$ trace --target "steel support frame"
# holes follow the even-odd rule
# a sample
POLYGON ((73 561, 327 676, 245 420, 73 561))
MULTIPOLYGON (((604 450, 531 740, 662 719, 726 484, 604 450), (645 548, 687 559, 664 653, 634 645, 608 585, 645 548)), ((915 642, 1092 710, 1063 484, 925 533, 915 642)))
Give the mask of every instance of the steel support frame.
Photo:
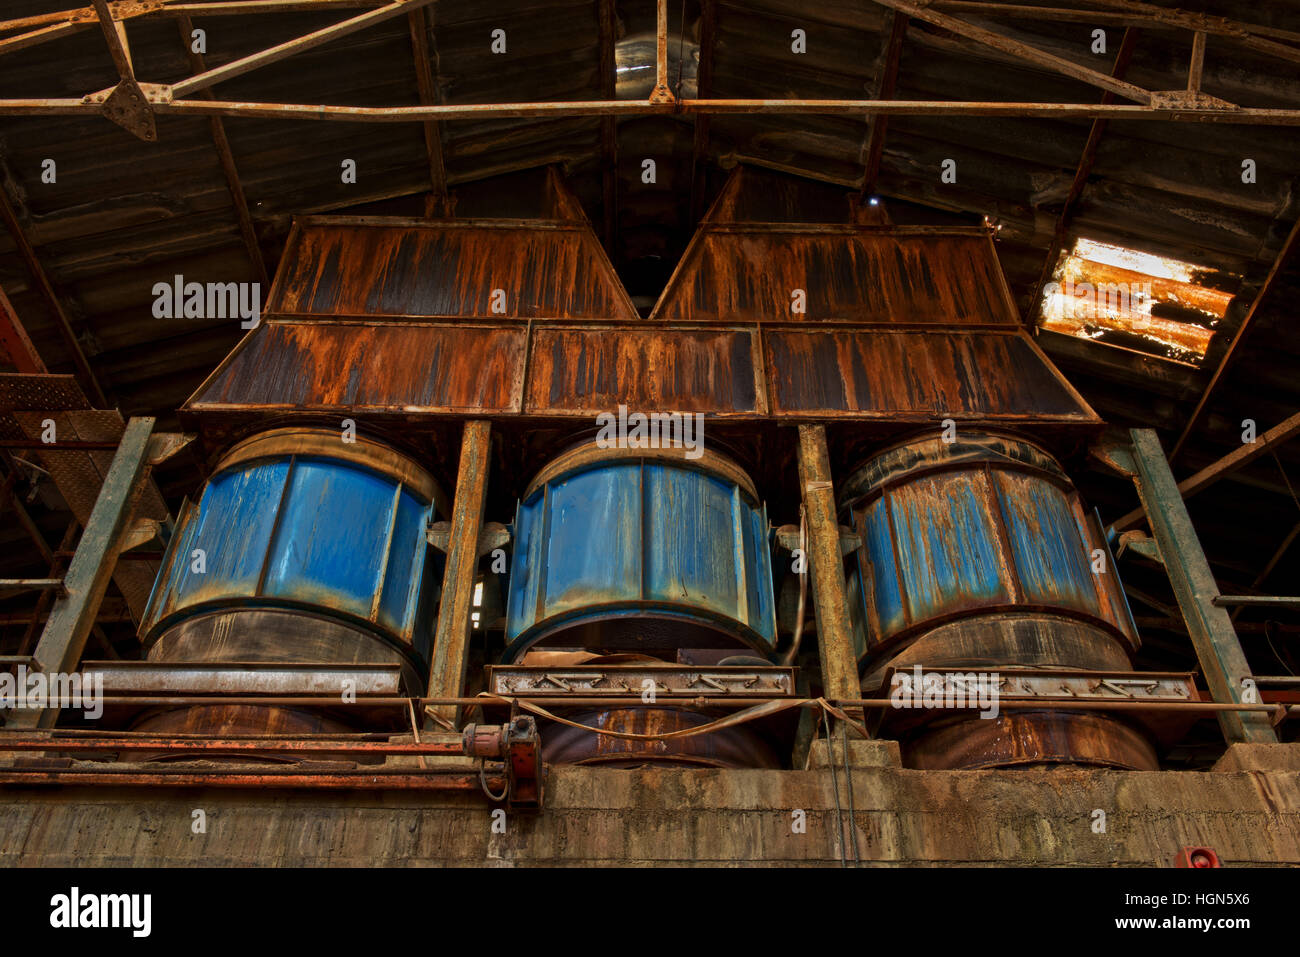
MULTIPOLYGON (((131 516, 148 481, 154 417, 135 417, 129 421, 75 553, 63 578, 66 594, 56 599, 33 655, 36 668, 46 674, 74 672, 78 666, 123 543, 131 527, 131 516)), ((15 712, 8 724, 19 727, 52 727, 60 710, 56 707, 15 712)))
MULTIPOLYGON (((1219 590, 1156 433, 1148 429, 1132 429, 1130 447, 1109 450, 1113 462, 1128 471, 1135 484, 1155 538, 1212 698, 1215 702, 1232 704, 1251 703, 1254 679, 1228 612, 1215 604, 1219 590)), ((1223 710, 1217 714, 1226 739, 1230 743, 1277 743, 1277 736, 1266 717, 1256 713, 1223 710)))
POLYGON ((807 523, 807 570, 812 576, 812 588, 823 683, 823 696, 833 700, 853 700, 861 696, 856 657, 853 648, 839 528, 825 430, 821 424, 800 424, 799 429, 798 462, 799 482, 807 523))
MULTIPOLYGON (((491 422, 487 420, 465 421, 451 521, 450 535, 428 685, 429 696, 453 697, 461 694, 467 674, 474 586, 478 563, 478 545, 485 507, 490 461, 491 422)), ((455 724, 460 708, 454 705, 439 705, 430 710, 442 722, 455 724)))

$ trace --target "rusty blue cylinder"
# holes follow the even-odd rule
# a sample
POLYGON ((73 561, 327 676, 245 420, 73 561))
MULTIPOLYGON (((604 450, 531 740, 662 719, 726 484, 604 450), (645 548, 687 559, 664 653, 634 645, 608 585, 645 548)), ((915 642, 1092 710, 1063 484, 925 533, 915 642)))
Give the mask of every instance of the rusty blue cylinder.
MULTIPOLYGON (((1129 672, 1138 637, 1108 549, 1064 470, 1046 451, 1023 439, 986 432, 965 432, 949 443, 935 434, 904 441, 875 455, 844 484, 840 506, 860 539, 848 582, 854 637, 868 695, 882 688, 889 670, 970 671, 998 674, 1017 671, 1129 672)), ((1008 711, 989 721, 971 713, 934 711, 903 732, 901 741, 905 765, 926 770, 1078 764, 1152 771, 1159 765, 1148 733, 1121 717, 1045 709, 1008 711)))
POLYGON ((768 655, 776 642, 776 627, 767 516, 750 479, 734 462, 710 450, 693 460, 680 449, 601 449, 593 443, 580 446, 556 458, 530 483, 519 505, 515 522, 515 548, 508 592, 505 661, 513 661, 531 646, 658 652, 684 647, 748 648, 768 655))
POLYGON ((1084 656, 1098 666, 1128 667, 1122 647, 1134 644, 1136 631, 1106 545, 1063 469, 1048 453, 1028 441, 986 432, 969 432, 948 443, 936 435, 906 441, 879 453, 854 473, 842 490, 843 516, 860 536, 863 545, 855 554, 849 582, 858 656, 874 658, 955 620, 999 614, 1020 618, 1044 616, 1081 626, 1116 648, 1084 656))
POLYGON ((151 660, 336 661, 402 661, 410 683, 419 682, 430 652, 429 604, 438 583, 426 564, 428 523, 446 506, 440 489, 425 470, 390 447, 362 438, 345 444, 337 431, 297 428, 261 433, 235 446, 220 460, 197 501, 181 514, 140 630, 151 660))

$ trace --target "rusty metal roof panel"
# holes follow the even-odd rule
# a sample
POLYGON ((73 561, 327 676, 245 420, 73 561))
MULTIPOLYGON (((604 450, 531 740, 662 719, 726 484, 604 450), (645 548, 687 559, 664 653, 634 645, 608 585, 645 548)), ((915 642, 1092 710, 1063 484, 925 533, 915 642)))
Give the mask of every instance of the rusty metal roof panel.
POLYGON ((944 417, 1101 425, 1098 417, 1022 333, 917 332, 880 330, 782 330, 767 330, 764 337, 772 380, 770 394, 774 415, 847 414, 863 418, 888 416, 929 421, 944 417))
POLYGON ((692 321, 710 320, 825 321, 1015 325, 1020 321, 1007 296, 998 259, 986 232, 949 233, 886 228, 818 226, 796 232, 791 228, 707 225, 692 245, 652 316, 657 319, 692 321), (796 308, 796 291, 801 291, 803 300, 796 308))
POLYGON ((625 404, 630 408, 733 414, 764 412, 763 388, 757 373, 756 350, 757 330, 719 328, 691 329, 655 327, 577 328, 548 325, 535 328, 525 404, 529 413, 591 416, 625 404))
POLYGON ((389 412, 430 411, 517 412, 522 385, 525 327, 494 328, 474 325, 313 323, 268 321, 255 330, 185 405, 186 411, 201 412, 257 408, 295 410, 344 409, 389 412))
POLYGON ((534 318, 636 319, 636 312, 589 226, 557 221, 527 223, 459 220, 364 224, 344 222, 335 225, 316 220, 303 226, 284 256, 267 312, 290 315, 438 316, 534 318))

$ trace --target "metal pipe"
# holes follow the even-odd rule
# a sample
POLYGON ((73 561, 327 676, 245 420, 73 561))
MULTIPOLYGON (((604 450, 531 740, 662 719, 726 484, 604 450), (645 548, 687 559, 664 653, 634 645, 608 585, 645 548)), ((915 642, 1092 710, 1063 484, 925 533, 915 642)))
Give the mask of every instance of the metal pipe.
MULTIPOLYGON (((361 707, 407 707, 411 701, 420 706, 451 705, 507 706, 515 702, 557 706, 606 707, 643 706, 644 702, 640 696, 579 697, 563 696, 526 696, 507 697, 491 695, 453 698, 414 698, 379 696, 346 702, 338 696, 291 696, 277 697, 235 696, 191 696, 143 697, 106 695, 99 700, 105 705, 137 705, 151 707, 184 707, 196 705, 233 705, 361 707)), ((998 707, 1091 710, 1181 710, 1191 712, 1276 712, 1280 709, 1300 709, 1300 705, 1256 704, 1192 701, 1089 700, 1005 696, 998 698, 998 707)), ((889 699, 832 698, 824 699, 794 699, 782 697, 749 697, 742 699, 700 696, 693 698, 660 698, 661 703, 670 703, 674 706, 700 708, 752 707, 765 704, 784 703, 792 707, 817 707, 824 701, 836 706, 874 709, 897 708, 889 699)), ((0 729, 0 743, 6 733, 0 729)))

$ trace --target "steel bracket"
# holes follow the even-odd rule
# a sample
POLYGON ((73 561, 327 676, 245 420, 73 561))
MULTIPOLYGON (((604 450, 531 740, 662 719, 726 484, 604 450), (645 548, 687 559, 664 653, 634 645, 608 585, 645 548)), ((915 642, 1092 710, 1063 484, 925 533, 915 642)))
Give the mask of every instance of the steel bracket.
POLYGON ((1154 109, 1188 111, 1236 111, 1242 108, 1238 105, 1198 91, 1176 90, 1174 91, 1160 91, 1152 92, 1150 106, 1154 109))
MULTIPOLYGON (((476 559, 494 550, 505 546, 512 540, 509 528, 501 523, 489 522, 483 524, 478 539, 476 551, 476 559)), ((450 544, 451 523, 447 520, 431 524, 428 528, 426 538, 429 544, 440 551, 447 552, 450 544)))
POLYGON ((157 138, 155 119, 146 93, 134 79, 123 78, 116 86, 108 90, 90 94, 83 98, 83 103, 101 105, 107 118, 142 140, 154 142, 157 138))

